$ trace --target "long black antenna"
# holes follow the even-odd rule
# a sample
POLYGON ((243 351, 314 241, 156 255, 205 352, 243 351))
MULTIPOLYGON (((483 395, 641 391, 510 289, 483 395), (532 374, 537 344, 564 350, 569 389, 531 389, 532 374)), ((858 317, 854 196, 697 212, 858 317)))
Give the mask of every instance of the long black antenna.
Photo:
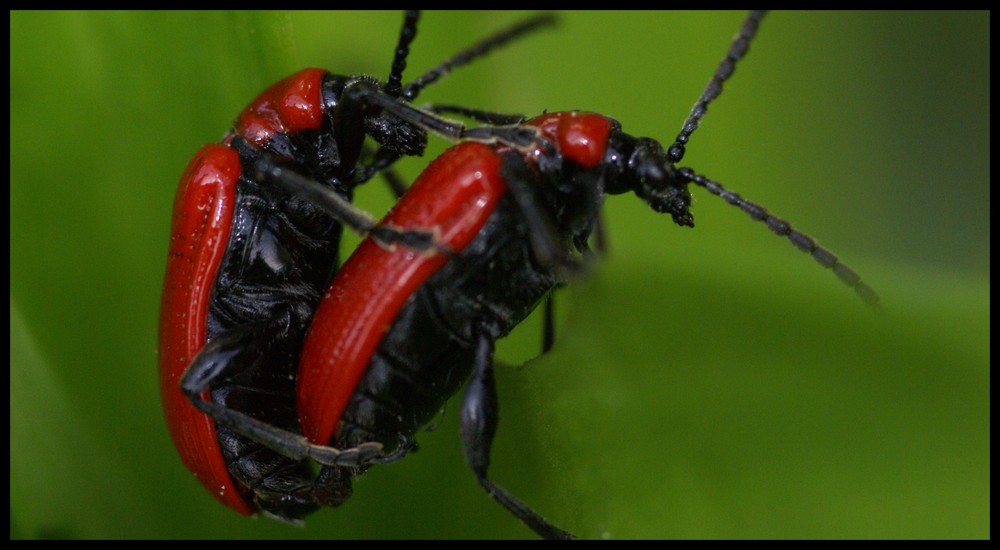
POLYGON ((412 102, 426 86, 436 81, 456 68, 485 55, 509 42, 541 27, 554 24, 556 20, 555 15, 548 13, 544 13, 532 17, 503 30, 488 38, 460 52, 405 86, 402 92, 403 98, 412 102))
POLYGON ((821 266, 833 270, 834 274, 847 286, 854 289, 857 295, 870 306, 877 308, 879 301, 877 293, 868 285, 862 282, 860 276, 852 269, 842 262, 829 250, 821 246, 811 237, 795 229, 786 221, 770 214, 764 207, 744 199, 737 193, 727 190, 719 183, 698 174, 689 168, 679 168, 680 176, 718 196, 730 204, 738 207, 751 218, 762 222, 777 235, 786 237, 797 249, 810 254, 821 266))
POLYGON ((416 36, 417 30, 417 25, 420 15, 418 9, 405 12, 403 25, 395 52, 393 61, 388 79, 383 91, 387 94, 393 97, 399 97, 401 92, 402 74, 406 67, 406 59, 409 53, 409 46, 416 36))
POLYGON ((698 128, 700 119, 706 114, 708 104, 718 97, 722 91, 723 83, 734 73, 735 63, 744 57, 749 49, 750 42, 757 32, 759 24, 766 14, 766 10, 755 10, 750 12, 744 21, 738 33, 734 38, 726 55, 717 67, 715 72, 685 121, 679 134, 668 150, 669 160, 674 163, 680 162, 683 157, 686 145, 692 133, 698 128))

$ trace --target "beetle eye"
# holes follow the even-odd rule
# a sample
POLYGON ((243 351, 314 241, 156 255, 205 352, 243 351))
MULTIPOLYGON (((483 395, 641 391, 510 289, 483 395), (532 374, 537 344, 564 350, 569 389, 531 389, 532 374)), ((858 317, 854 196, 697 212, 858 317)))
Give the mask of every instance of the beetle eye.
POLYGON ((654 161, 646 158, 642 158, 636 167, 636 175, 639 181, 642 185, 654 188, 662 187, 662 183, 665 178, 665 173, 662 167, 654 161))

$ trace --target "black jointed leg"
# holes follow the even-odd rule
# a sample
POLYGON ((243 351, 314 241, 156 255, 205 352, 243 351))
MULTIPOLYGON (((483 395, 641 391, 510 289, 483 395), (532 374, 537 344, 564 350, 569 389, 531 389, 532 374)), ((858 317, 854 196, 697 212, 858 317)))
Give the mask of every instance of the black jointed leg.
POLYGON ((390 453, 381 455, 371 460, 370 463, 375 464, 389 464, 397 461, 403 458, 411 452, 416 451, 419 447, 418 443, 410 436, 403 434, 399 434, 399 443, 396 449, 390 453))
POLYGON ((401 99, 397 99, 380 92, 376 88, 358 85, 351 92, 358 95, 356 101, 366 101, 381 108, 395 116, 416 126, 437 134, 454 142, 469 140, 490 144, 499 143, 517 148, 536 147, 545 147, 549 144, 540 138, 538 130, 532 127, 522 126, 489 126, 468 128, 462 123, 444 118, 432 112, 418 108, 401 99))
POLYGON ((594 229, 594 245, 596 253, 600 256, 606 255, 608 251, 608 239, 606 227, 603 217, 599 211, 598 213, 594 229))
POLYGON ((527 120, 526 116, 522 114, 501 113, 466 107, 465 106, 445 104, 434 104, 427 109, 438 114, 452 113, 482 123, 494 125, 514 125, 519 124, 527 120))
POLYGON ((430 231, 406 230, 386 225, 382 225, 369 213, 356 207, 337 193, 333 188, 322 184, 276 164, 269 159, 263 158, 257 161, 257 169, 261 177, 267 177, 275 183, 283 186, 290 192, 309 200, 332 217, 362 236, 370 234, 382 243, 388 245, 398 243, 418 251, 434 250, 444 254, 452 255, 453 251, 437 244, 434 234, 430 231))
POLYGON ((579 273, 584 266, 578 259, 574 258, 562 243, 559 231, 546 206, 539 203, 540 199, 536 193, 536 187, 531 184, 534 178, 522 155, 510 150, 502 156, 501 173, 508 186, 508 190, 524 219, 536 260, 543 265, 553 267, 566 273, 579 273))
POLYGON ((550 292, 545 299, 543 325, 542 348, 542 354, 548 353, 554 345, 555 332, 554 309, 554 292, 550 292))
POLYGON ((398 199, 403 196, 408 189, 408 186, 399 174, 391 169, 384 169, 381 173, 386 182, 396 199, 398 199))
POLYGON ((302 435, 282 429, 202 397, 203 393, 211 388, 213 384, 236 375, 253 362, 254 358, 266 354, 266 348, 276 340, 273 336, 289 325, 289 314, 282 311, 269 320, 243 324, 217 336, 205 345, 185 372, 180 384, 182 390, 196 408, 213 418, 216 423, 294 460, 310 458, 323 465, 356 466, 372 462, 380 456, 382 445, 378 443, 367 443, 351 449, 338 449, 312 444, 302 435))
POLYGON ((203 400, 196 395, 189 395, 195 407, 210 417, 219 425, 227 427, 240 435, 267 447, 283 456, 295 460, 310 459, 321 465, 330 466, 359 466, 377 462, 381 456, 382 444, 374 442, 363 443, 354 448, 340 449, 313 444, 304 436, 278 428, 268 423, 255 419, 237 411, 227 408, 212 401, 203 400))
POLYGON ((382 147, 372 153, 366 147, 365 151, 370 157, 370 162, 366 164, 359 164, 355 172, 354 184, 359 185, 367 182, 377 174, 381 174, 389 187, 395 198, 401 197, 408 188, 407 184, 391 167, 400 157, 399 153, 382 147))
POLYGON ((490 452, 498 423, 498 402, 493 369, 494 343, 485 327, 479 326, 475 363, 462 403, 460 423, 466 461, 476 476, 479 483, 489 495, 539 535, 547 539, 572 539, 574 535, 553 525, 525 504, 491 481, 487 475, 490 459, 490 452))
POLYGON ((290 169, 280 166, 265 155, 257 161, 256 167, 259 179, 267 178, 274 183, 282 186, 290 193, 303 197, 321 208, 330 216, 360 234, 366 234, 377 225, 377 220, 367 212, 356 207, 337 193, 333 188, 301 175, 290 169))

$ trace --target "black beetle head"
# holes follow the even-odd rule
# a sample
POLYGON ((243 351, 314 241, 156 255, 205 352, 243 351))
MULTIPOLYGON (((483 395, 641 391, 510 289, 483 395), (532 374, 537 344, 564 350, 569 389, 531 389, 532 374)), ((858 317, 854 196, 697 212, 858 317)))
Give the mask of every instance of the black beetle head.
POLYGON ((610 194, 633 192, 657 212, 670 214, 677 225, 693 227, 693 217, 690 211, 691 195, 688 189, 689 179, 684 176, 669 159, 667 154, 660 143, 650 138, 636 138, 623 133, 616 133, 612 138, 608 156, 608 165, 612 168, 609 172, 606 184, 606 191, 610 194))

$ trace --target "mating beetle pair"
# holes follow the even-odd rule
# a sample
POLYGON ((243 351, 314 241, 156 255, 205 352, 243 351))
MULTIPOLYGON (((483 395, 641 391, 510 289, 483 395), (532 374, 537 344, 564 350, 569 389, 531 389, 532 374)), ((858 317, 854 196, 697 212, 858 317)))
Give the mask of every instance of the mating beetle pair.
MULTIPOLYGON (((337 505, 349 496, 351 477, 370 464, 398 459, 408 450, 413 435, 469 377, 460 412, 466 460, 487 492, 543 537, 569 537, 487 478, 490 448, 497 423, 497 399, 493 379, 493 346, 589 258, 589 243, 599 228, 598 215, 604 195, 632 192, 680 225, 693 225, 688 185, 694 183, 734 204, 834 270, 867 301, 875 302, 874 293, 834 256, 783 221, 692 170, 676 166, 693 131, 753 37, 762 14, 754 12, 748 18, 673 145, 665 149, 652 139, 628 136, 614 120, 594 113, 560 112, 529 119, 443 105, 435 109, 502 126, 469 133, 433 115, 412 109, 396 98, 413 99, 421 86, 400 86, 405 49, 415 30, 415 16, 407 16, 389 81, 384 85, 305 71, 271 88, 247 109, 224 144, 204 147, 181 180, 161 320, 161 385, 173 436, 185 462, 228 505, 246 514, 258 509, 292 521, 323 505, 337 505), (346 207, 354 185, 383 170, 398 156, 420 153, 429 130, 453 139, 482 138, 457 144, 431 163, 380 224, 346 207), (370 234, 343 266, 337 269, 340 221, 370 234), (383 147, 360 163, 364 135, 374 137, 383 147), (314 476, 308 458, 324 464, 314 476), (296 97, 311 97, 300 110, 296 97)), ((522 32, 548 21, 539 17, 517 28, 522 32)))
MULTIPOLYGON (((532 29, 552 21, 547 15, 531 19, 468 49, 403 88, 401 80, 410 41, 415 37, 417 15, 409 12, 405 20, 388 82, 382 87, 369 77, 332 75, 320 69, 306 69, 273 85, 245 108, 221 144, 206 145, 195 156, 182 177, 176 198, 160 321, 160 383, 169 429, 184 463, 219 500, 246 515, 259 510, 294 522, 323 504, 334 504, 347 495, 332 495, 326 475, 316 479, 307 460, 282 447, 290 432, 301 432, 294 404, 294 381, 304 330, 338 263, 342 224, 322 210, 332 203, 356 230, 388 234, 348 204, 354 188, 391 164, 398 156, 420 154, 427 141, 425 128, 412 123, 412 117, 422 121, 433 117, 394 100, 398 97, 416 98, 422 88, 447 72, 532 29), (261 158, 293 168, 310 179, 305 188, 288 189, 257 174, 261 158), (271 449, 252 439, 245 432, 255 429, 270 433, 271 449), (365 136, 372 136, 382 147, 371 153, 364 149, 365 136), (240 410, 234 427, 226 426, 224 416, 240 410), (321 203, 304 197, 311 192, 325 196, 321 203)), ((379 445, 367 445, 354 452, 323 451, 337 463, 359 463, 379 452, 379 445)))

